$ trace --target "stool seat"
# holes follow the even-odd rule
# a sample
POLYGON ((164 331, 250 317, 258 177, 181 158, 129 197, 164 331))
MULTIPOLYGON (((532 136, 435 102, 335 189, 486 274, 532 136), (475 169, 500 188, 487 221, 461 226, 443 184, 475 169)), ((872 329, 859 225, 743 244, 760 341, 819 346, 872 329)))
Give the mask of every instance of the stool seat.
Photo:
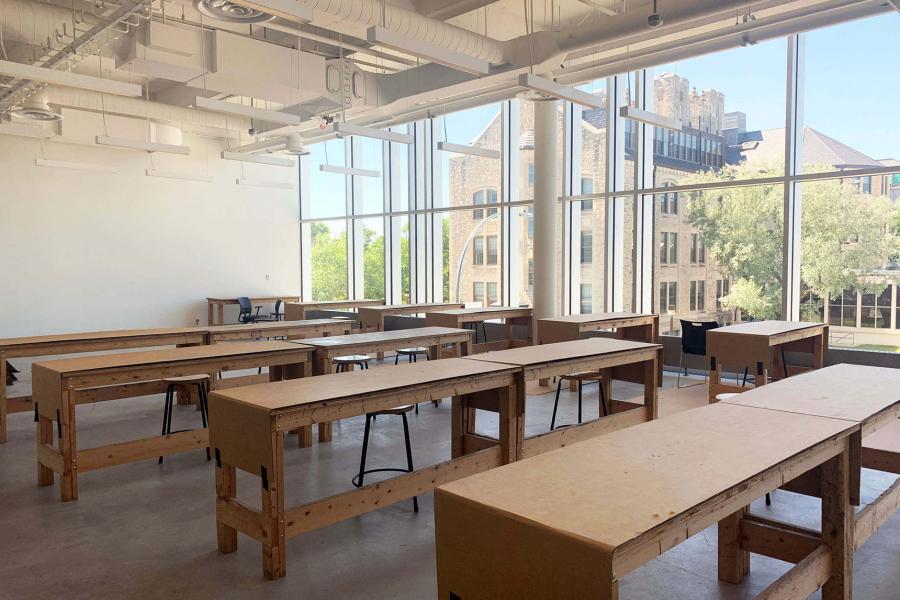
POLYGON ((396 350, 397 354, 407 355, 416 354, 428 354, 428 348, 424 347, 411 347, 409 348, 404 348, 396 350))
POLYGON ((400 415, 408 413, 415 408, 415 404, 409 404, 389 409, 377 411, 368 414, 379 415, 400 415))
POLYGON ((196 375, 180 376, 163 378, 162 382, 169 384, 187 384, 204 382, 209 380, 210 376, 207 374, 198 374, 196 375))
POLYGON ((369 361, 372 359, 367 355, 346 355, 346 356, 333 357, 333 362, 337 364, 355 364, 364 363, 369 361))
POLYGON ((605 376, 597 371, 583 371, 559 376, 559 380, 580 381, 602 381, 605 376))
POLYGON ((721 393, 716 395, 716 401, 723 401, 741 395, 738 393, 721 393))

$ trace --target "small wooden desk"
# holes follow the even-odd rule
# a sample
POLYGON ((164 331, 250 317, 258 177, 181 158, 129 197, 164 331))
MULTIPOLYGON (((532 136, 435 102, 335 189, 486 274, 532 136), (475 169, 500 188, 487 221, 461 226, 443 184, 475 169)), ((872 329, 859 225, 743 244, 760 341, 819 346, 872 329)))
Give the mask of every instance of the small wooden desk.
POLYGON ((308 337, 316 337, 348 334, 352 327, 350 320, 345 321, 334 319, 314 319, 312 320, 290 320, 215 326, 207 328, 209 335, 209 343, 228 341, 257 340, 257 339, 282 337, 290 339, 302 339, 308 337))
POLYGON ((365 299, 361 300, 353 300, 294 302, 287 302, 284 307, 285 320, 298 320, 307 319, 307 313, 310 311, 333 311, 357 309, 366 306, 376 306, 385 304, 385 300, 376 300, 365 299))
POLYGON ((30 396, 7 398, 6 384, 6 363, 8 359, 81 353, 162 346, 184 346, 207 344, 207 328, 187 327, 189 328, 157 328, 75 333, 0 339, 0 443, 6 442, 7 422, 7 412, 13 413, 31 411, 33 407, 30 396))
POLYGON ((538 319, 538 343, 543 344, 575 340, 580 339, 582 334, 586 332, 615 329, 617 338, 654 343, 658 343, 659 317, 655 314, 640 314, 628 312, 611 312, 608 313, 581 314, 538 319))
MULTIPOLYGON (((735 539, 726 529, 739 527, 730 517, 759 497, 812 468, 822 465, 822 518, 825 534, 814 538, 789 525, 767 534, 768 521, 745 531, 754 551, 799 564, 761 595, 769 599, 806 598, 824 582, 823 600, 848 599, 852 565, 852 508, 849 503, 850 439, 859 425, 846 421, 721 403, 684 412, 599 437, 441 486, 435 491, 435 527, 439 598, 457 597, 466 600, 527 598, 535 600, 566 598, 617 599, 620 578, 716 522, 725 522, 725 540, 735 539), (762 439, 779 441, 762 445, 762 439)), ((729 561, 730 548, 720 549, 720 568, 746 573, 750 562, 729 561)))
MULTIPOLYGON (((656 377, 658 357, 663 346, 640 342, 602 338, 589 339, 534 346, 470 355, 465 359, 514 365, 520 367, 517 405, 521 429, 518 433, 521 457, 531 456, 555 449, 602 434, 654 419, 658 416, 658 405, 656 377), (524 437, 524 418, 526 397, 525 382, 582 371, 604 371, 606 375, 602 383, 610 409, 610 416, 527 438, 524 437), (632 403, 612 400, 611 383, 613 378, 644 384, 644 405, 637 407, 632 403)), ((465 444, 480 444, 479 435, 475 433, 475 413, 473 409, 461 416, 464 435, 459 438, 465 444)), ((498 411, 490 406, 477 406, 484 410, 498 411)), ((458 451, 465 452, 469 446, 465 445, 458 451)))
POLYGON ((206 447, 209 443, 207 430, 192 430, 168 435, 80 450, 76 443, 76 405, 160 393, 166 390, 161 378, 207 373, 211 375, 210 384, 214 389, 223 383, 214 377, 218 372, 267 366, 271 380, 294 376, 302 377, 312 349, 295 343, 275 342, 238 342, 234 343, 83 357, 36 363, 33 367, 33 387, 39 422, 37 433, 38 483, 42 486, 53 485, 54 473, 60 475, 62 501, 77 499, 77 477, 79 473, 169 454, 206 447), (53 421, 58 425, 58 443, 54 446, 53 421))
POLYGON ((770 376, 776 379, 789 376, 790 371, 784 359, 784 351, 808 353, 812 355, 812 369, 818 369, 823 367, 828 344, 828 325, 819 323, 788 322, 775 320, 743 323, 714 329, 707 331, 707 353, 710 363, 709 401, 713 402, 719 393, 740 393, 748 390, 738 384, 729 384, 722 381, 723 366, 755 372, 755 386, 765 385, 770 376))
POLYGON ((359 318, 363 331, 384 331, 384 319, 388 316, 424 314, 452 309, 465 308, 464 304, 454 303, 421 303, 419 304, 409 304, 374 306, 366 306, 358 308, 359 318))
MULTIPOLYGON (((388 351, 395 351, 401 348, 422 346, 428 348, 430 360, 441 358, 441 348, 446 345, 454 345, 456 357, 469 354, 472 332, 468 330, 439 327, 426 327, 389 331, 381 331, 348 335, 304 339, 303 344, 314 348, 315 354, 313 364, 314 374, 319 375, 333 373, 332 358, 339 356, 358 354, 382 354, 388 351)), ((328 442, 332 440, 331 422, 320 422, 319 427, 319 442, 328 442)), ((311 430, 307 428, 299 430, 298 442, 301 447, 308 447, 312 445, 311 430)))
POLYGON ((426 325, 460 328, 464 328, 466 324, 475 324, 475 342, 472 347, 472 353, 476 353, 513 348, 532 345, 533 341, 532 329, 533 309, 529 308, 493 307, 455 309, 426 313, 426 325), (485 330, 485 340, 481 343, 477 343, 477 324, 494 319, 501 319, 505 321, 505 338, 488 343, 485 330), (513 339, 511 328, 516 325, 527 327, 526 339, 513 339))
MULTIPOLYGON (((238 298, 207 297, 208 313, 208 325, 224 325, 224 309, 225 305, 232 305, 239 304, 238 298), (214 316, 214 308, 216 309, 214 316)), ((285 302, 294 302, 299 301, 299 295, 279 295, 277 296, 259 296, 249 297, 251 304, 270 304, 274 303, 278 300, 285 302)))
MULTIPOLYGON (((219 552, 228 553, 236 551, 238 530, 263 544, 263 574, 271 580, 285 576, 285 539, 357 516, 432 490, 435 486, 504 464, 515 458, 515 424, 510 413, 515 396, 514 367, 456 359, 420 363, 415 367, 393 366, 234 389, 210 394, 210 445, 216 456, 216 520, 219 552), (289 509, 285 507, 285 479, 283 453, 283 434, 294 429, 396 407, 400 405, 441 399, 453 395, 454 412, 465 410, 469 402, 493 396, 502 407, 499 439, 479 451, 376 483, 289 509), (261 478, 261 511, 249 507, 236 500, 237 468, 261 478)), ((454 428, 451 435, 461 434, 454 428)))

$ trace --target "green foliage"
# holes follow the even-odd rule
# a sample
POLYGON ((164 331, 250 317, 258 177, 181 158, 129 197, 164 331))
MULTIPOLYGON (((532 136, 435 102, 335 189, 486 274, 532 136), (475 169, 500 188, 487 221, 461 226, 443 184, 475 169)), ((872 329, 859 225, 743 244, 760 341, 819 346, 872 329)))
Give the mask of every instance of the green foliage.
POLYGON ((376 235, 376 231, 364 226, 363 233, 364 290, 364 299, 378 299, 385 298, 385 270, 384 235, 376 235))
POLYGON ((314 300, 322 301, 347 299, 347 235, 346 230, 334 235, 325 223, 312 223, 311 228, 311 237, 312 295, 314 300))

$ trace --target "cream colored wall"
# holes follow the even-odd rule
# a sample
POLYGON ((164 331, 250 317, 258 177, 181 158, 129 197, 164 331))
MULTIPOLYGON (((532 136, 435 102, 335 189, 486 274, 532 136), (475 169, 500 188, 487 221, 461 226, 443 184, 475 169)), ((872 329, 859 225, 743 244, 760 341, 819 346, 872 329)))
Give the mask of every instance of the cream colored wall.
MULTIPOLYGON (((206 322, 206 296, 297 293, 300 287, 297 169, 246 164, 243 177, 294 183, 293 190, 236 185, 235 179, 242 176, 241 163, 219 159, 220 142, 185 134, 183 143, 192 146, 192 156, 154 155, 155 169, 209 174, 213 183, 147 177, 144 171, 152 167, 148 153, 50 142, 21 137, 0 136, 0 246, 2 273, 0 288, 0 338, 47 333, 155 326, 180 326, 206 322), (43 156, 47 159, 86 162, 118 167, 116 174, 37 167, 34 160, 43 156)), ((231 310, 225 318, 235 319, 231 310)))

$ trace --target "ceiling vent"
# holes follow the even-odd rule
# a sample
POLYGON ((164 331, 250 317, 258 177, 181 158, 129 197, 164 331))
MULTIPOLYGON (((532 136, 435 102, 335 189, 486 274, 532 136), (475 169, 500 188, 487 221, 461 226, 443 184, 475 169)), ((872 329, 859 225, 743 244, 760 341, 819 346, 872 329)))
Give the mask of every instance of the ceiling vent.
POLYGON ((216 20, 234 23, 248 24, 266 22, 275 18, 274 16, 252 8, 235 4, 227 0, 195 0, 194 5, 197 10, 205 16, 216 20))
POLYGON ((19 108, 11 111, 12 114, 20 118, 31 121, 49 122, 62 120, 61 114, 51 111, 42 93, 36 94, 23 101, 22 106, 19 108))
POLYGON ((311 154, 309 152, 303 143, 301 136, 297 133, 291 133, 285 137, 285 146, 283 150, 285 154, 296 156, 301 156, 311 154))

